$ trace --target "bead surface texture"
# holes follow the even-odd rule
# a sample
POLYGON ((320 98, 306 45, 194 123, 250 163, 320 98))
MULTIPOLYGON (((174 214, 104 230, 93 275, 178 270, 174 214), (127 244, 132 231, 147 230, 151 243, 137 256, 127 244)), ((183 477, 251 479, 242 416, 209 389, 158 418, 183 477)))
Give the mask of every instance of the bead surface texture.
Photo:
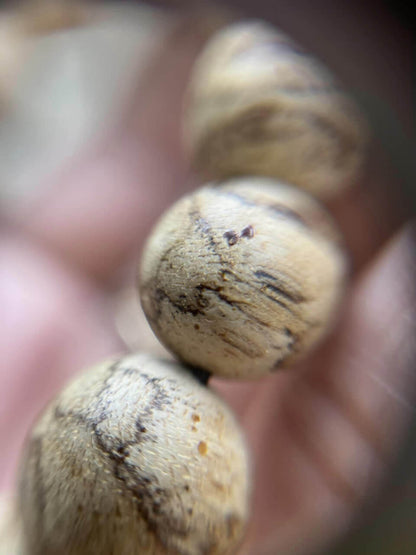
POLYGON ((233 552, 241 539, 247 515, 248 497, 248 466, 247 453, 241 432, 231 412, 219 398, 178 364, 145 355, 136 355, 103 364, 78 378, 51 403, 36 425, 26 448, 20 486, 20 508, 24 524, 25 555, 82 555, 86 554, 153 555, 176 554, 181 555, 228 554, 233 552))
POLYGON ((331 196, 353 182, 362 161, 366 134, 366 127, 360 114, 350 98, 342 92, 327 70, 316 60, 305 53, 286 36, 269 25, 259 22, 235 23, 218 33, 208 42, 195 65, 188 92, 185 113, 184 137, 193 165, 210 179, 219 179, 243 175, 261 175, 283 180, 323 197, 331 196))
POLYGON ((287 365, 307 353, 329 330, 340 301, 346 268, 344 253, 338 243, 339 236, 329 215, 313 198, 298 189, 264 178, 246 178, 206 186, 181 199, 161 218, 145 246, 139 276, 139 287, 144 311, 155 333, 165 346, 188 364, 222 376, 230 377, 255 378, 287 365))

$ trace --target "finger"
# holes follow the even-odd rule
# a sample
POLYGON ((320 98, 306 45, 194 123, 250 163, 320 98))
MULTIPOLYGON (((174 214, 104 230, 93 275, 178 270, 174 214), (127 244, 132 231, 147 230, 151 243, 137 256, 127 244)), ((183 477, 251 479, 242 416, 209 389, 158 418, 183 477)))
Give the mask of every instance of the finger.
POLYGON ((282 400, 281 418, 288 428, 292 438, 309 462, 319 473, 335 500, 341 500, 348 505, 351 517, 364 500, 369 500, 379 486, 393 458, 397 454, 410 418, 414 411, 414 381, 411 370, 415 355, 413 343, 415 316, 413 300, 414 244, 408 227, 372 265, 353 293, 342 325, 336 340, 316 357, 305 371, 304 376, 294 380, 282 400))
POLYGON ((244 384, 246 398, 241 402, 241 392, 233 393, 228 384, 216 383, 216 387, 237 410, 246 431, 254 460, 254 477, 253 516, 247 545, 248 552, 256 545, 256 553, 269 554, 277 552, 298 553, 307 546, 312 550, 328 541, 346 527, 356 509, 370 493, 375 491, 402 439, 412 410, 412 379, 409 371, 412 358, 412 329, 414 322, 414 309, 412 305, 412 255, 414 248, 410 232, 407 228, 396 238, 368 270, 351 293, 345 316, 335 340, 298 368, 255 383, 244 384))
POLYGON ((401 439, 401 432, 413 409, 413 396, 411 364, 415 354, 412 336, 415 324, 414 280, 415 270, 415 244, 410 224, 389 245, 363 276, 346 307, 346 312, 338 333, 333 342, 324 348, 304 377, 308 386, 335 403, 365 439, 374 446, 380 456, 386 457, 396 449, 401 439))
POLYGON ((365 171, 360 180, 342 195, 332 200, 327 206, 334 217, 342 233, 345 249, 350 265, 350 274, 355 278, 400 228, 409 216, 409 207, 405 200, 404 193, 398 176, 389 169, 385 157, 382 152, 374 148, 368 158, 365 171))
POLYGON ((0 392, 0 489, 11 482, 23 439, 35 415, 72 374, 84 366, 111 354, 120 349, 112 329, 112 321, 100 296, 92 290, 91 286, 76 275, 72 275, 46 254, 22 240, 4 237, 0 243, 0 304, 2 308, 0 324, 0 377, 2 385, 0 392))

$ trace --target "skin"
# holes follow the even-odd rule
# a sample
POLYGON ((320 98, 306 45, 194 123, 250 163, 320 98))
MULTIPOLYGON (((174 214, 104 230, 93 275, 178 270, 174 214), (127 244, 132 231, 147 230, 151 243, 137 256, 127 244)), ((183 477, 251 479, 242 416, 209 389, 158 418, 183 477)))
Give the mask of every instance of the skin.
POLYGON ((297 189, 273 180, 257 178, 240 178, 219 183, 209 184, 182 199, 163 215, 150 236, 143 253, 138 283, 143 309, 156 335, 170 350, 187 363, 218 375, 227 377, 256 378, 287 366, 305 355, 323 338, 330 328, 339 305, 344 283, 346 263, 342 248, 337 244, 338 234, 329 216, 315 200, 297 189))
MULTIPOLYGON (((277 374, 251 384, 213 380, 213 385, 230 404, 245 428, 254 463, 253 511, 246 540, 238 555, 273 555, 277 552, 303 555, 323 548, 345 533, 363 505, 380 488, 403 444, 414 403, 412 374, 414 325, 414 234, 394 194, 400 185, 392 172, 387 172, 385 159, 380 154, 371 159, 364 179, 331 206, 351 253, 353 275, 340 321, 327 343, 293 372, 277 374)), ((2 217, 0 251, 1 338, 1 412, 0 458, 3 487, 10 487, 22 440, 35 416, 73 372, 122 348, 116 335, 108 304, 114 288, 131 282, 142 241, 158 215, 191 185, 179 143, 179 113, 191 63, 205 36, 193 19, 167 41, 153 60, 147 84, 126 109, 127 115, 104 142, 93 147, 53 177, 36 199, 22 207, 16 216, 2 217)), ((395 27, 377 36, 378 19, 362 34, 353 33, 357 27, 347 5, 340 14, 357 39, 348 49, 360 80, 368 85, 373 75, 378 89, 406 120, 406 99, 394 97, 398 89, 392 83, 406 83, 406 53, 395 40, 395 27), (400 62, 386 67, 387 53, 400 62), (377 56, 364 46, 375 41, 377 56)), ((327 21, 328 36, 334 34, 326 50, 335 56, 339 25, 329 25, 331 10, 298 18, 294 9, 291 15, 311 32, 321 33, 322 21, 327 21)))

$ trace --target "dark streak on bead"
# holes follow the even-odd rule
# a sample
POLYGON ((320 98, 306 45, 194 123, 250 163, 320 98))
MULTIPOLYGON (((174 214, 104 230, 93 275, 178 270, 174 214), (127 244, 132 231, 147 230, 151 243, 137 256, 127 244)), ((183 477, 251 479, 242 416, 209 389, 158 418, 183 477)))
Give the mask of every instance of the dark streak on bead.
POLYGON ((296 221, 306 227, 312 227, 310 222, 308 222, 299 214, 293 210, 281 204, 277 203, 269 204, 268 208, 274 212, 280 215, 296 221))
POLYGON ((289 355, 297 351, 296 347, 298 340, 297 335, 293 334, 288 328, 284 328, 283 332, 287 336, 288 340, 288 345, 287 343, 286 348, 289 352, 281 355, 274 363, 269 371, 273 372, 281 369, 282 365, 289 355))
MULTIPOLYGON (((190 301, 185 295, 181 296, 180 302, 173 299, 169 296, 170 295, 159 287, 155 292, 155 298, 156 302, 159 306, 163 300, 167 300, 177 311, 183 314, 191 314, 192 316, 205 315, 204 307, 205 308, 207 307, 203 305, 202 297, 199 295, 199 303, 197 299, 193 305, 190 301)), ((158 319, 161 315, 161 311, 159 308, 158 319)))
POLYGON ((305 219, 299 214, 293 210, 281 204, 275 203, 271 203, 262 202, 258 200, 254 201, 239 194, 234 192, 225 190, 218 187, 216 190, 222 195, 232 198, 238 201, 245 206, 260 208, 265 208, 266 210, 278 215, 286 217, 295 220, 301 224, 306 227, 310 227, 309 223, 305 221, 305 219))
POLYGON ((168 518, 168 516, 162 512, 161 507, 167 504, 171 495, 168 491, 157 486, 158 482, 156 475, 139 476, 137 466, 130 464, 124 456, 120 456, 112 451, 106 441, 106 437, 93 427, 94 436, 101 451, 107 454, 113 465, 113 474, 125 487, 136 501, 139 510, 148 527, 158 538, 163 544, 163 531, 169 534, 175 534, 183 537, 187 537, 187 531, 185 525, 176 519, 168 518))
POLYGON ((238 233, 232 230, 227 230, 223 235, 223 236, 226 240, 229 246, 233 246, 234 245, 238 242, 239 238, 239 237, 238 233))
MULTIPOLYGON (((280 95, 291 95, 295 99, 300 98, 302 99, 307 96, 314 96, 325 95, 329 97, 333 95, 340 95, 342 92, 337 83, 330 81, 323 81, 318 84, 315 82, 313 84, 302 81, 296 84, 290 83, 283 84, 278 82, 275 78, 271 78, 268 83, 262 82, 260 87, 255 83, 245 89, 246 98, 246 106, 241 108, 243 114, 245 110, 251 110, 263 102, 265 98, 269 99, 272 97, 281 102, 280 95)), ((216 94, 204 99, 204 106, 212 110, 216 109, 223 113, 228 109, 235 107, 236 88, 229 88, 225 91, 218 91, 216 94)), ((202 151, 209 142, 213 142, 218 131, 219 123, 217 126, 206 131, 202 139, 203 144, 202 151)), ((238 134, 238 126, 231 121, 226 128, 227 132, 230 130, 238 134)), ((219 184, 221 180, 211 181, 214 185, 219 184)), ((299 134, 296 130, 290 135, 293 137, 299 134)))
POLYGON ((327 136, 331 142, 337 145, 337 155, 334 160, 334 166, 340 166, 345 165, 345 161, 351 157, 356 149, 356 142, 353 137, 351 137, 346 129, 339 129, 334 122, 323 116, 314 115, 316 116, 311 117, 311 122, 318 131, 327 136))
POLYGON ((285 292, 282 288, 272 284, 268 283, 267 283, 262 286, 271 292, 275 293, 280 296, 283 297, 292 302, 295 302, 291 296, 285 292))
POLYGON ((240 233, 240 237, 251 238, 254 236, 254 230, 253 226, 249 225, 245 227, 244 227, 240 233))
MULTIPOLYGON (((137 431, 133 440, 121 442, 116 438, 103 432, 100 428, 102 421, 91 418, 78 413, 64 415, 78 422, 93 432, 98 450, 107 455, 112 464, 112 470, 114 477, 122 482, 125 490, 129 492, 135 500, 139 511, 149 528, 158 538, 162 542, 172 534, 186 537, 188 533, 184 523, 172 518, 163 513, 162 506, 167 506, 171 493, 159 487, 157 477, 153 475, 140 476, 136 465, 131 464, 128 459, 130 454, 129 447, 138 445, 145 430, 140 423, 140 417, 136 422, 137 431)), ((147 412, 151 412, 156 406, 160 411, 166 402, 166 396, 160 385, 161 379, 147 377, 148 382, 155 386, 157 390, 152 405, 147 412), (161 394, 164 400, 160 398, 161 394)), ((146 378, 145 373, 140 376, 146 378)))
POLYGON ((292 314, 293 314, 293 312, 290 307, 279 299, 271 295, 267 294, 264 290, 260 290, 260 292, 264 294, 265 297, 277 304, 292 314))
POLYGON ((260 141, 270 140, 270 132, 266 123, 271 120, 276 110, 274 105, 258 104, 256 105, 250 106, 240 113, 238 117, 232 122, 228 124, 227 131, 233 137, 237 137, 242 141, 246 141, 258 143, 260 141))
POLYGON ((252 349, 249 348, 245 342, 239 343, 231 338, 229 333, 225 332, 215 332, 215 335, 221 339, 225 343, 226 343, 242 353, 249 358, 256 358, 257 353, 253 353, 252 349))
POLYGON ((224 282, 232 281, 229 278, 230 276, 233 281, 235 281, 239 283, 244 283, 244 281, 240 279, 240 277, 229 269, 222 269, 224 270, 220 270, 220 276, 224 282))
POLYGON ((223 262, 220 254, 218 251, 218 245, 214 238, 212 231, 212 227, 207 220, 203 218, 194 199, 194 206, 192 210, 189 215, 192 221, 194 221, 197 230, 208 239, 208 247, 211 252, 218 257, 220 262, 223 262))
MULTIPOLYGON (((229 150, 238 149, 239 143, 249 145, 253 143, 258 149, 260 143, 281 143, 294 140, 306 133, 319 133, 330 141, 332 145, 336 145, 337 151, 332 163, 336 167, 348 165, 349 161, 357 149, 355 134, 318 113, 311 113, 310 109, 285 110, 286 120, 300 121, 302 125, 285 126, 271 123, 279 116, 278 100, 269 104, 262 103, 258 100, 254 100, 245 108, 227 125, 222 126, 218 125, 206 131, 204 136, 200 140, 195 155, 195 162, 198 167, 216 168, 224 164, 229 169, 223 169, 223 177, 241 175, 245 173, 234 167, 230 170, 224 159, 229 150)), ((310 87, 297 93, 303 96, 308 95, 325 94, 330 95, 337 92, 331 83, 328 88, 325 84, 321 90, 321 87, 310 87)), ((277 99, 281 93, 296 96, 296 89, 288 87, 274 93, 277 99)), ((318 165, 322 162, 317 155, 314 159, 318 165)), ((342 104, 338 110, 343 111, 342 104)))
MULTIPOLYGON (((213 287, 206 285, 202 284, 198 286, 198 290, 205 291, 209 291, 216 295, 218 299, 226 304, 231 307, 234 308, 243 314, 249 319, 265 327, 271 327, 268 323, 253 315, 243 309, 241 305, 241 301, 236 300, 231 298, 227 295, 222 292, 224 288, 220 287, 213 287)), ((223 271, 224 274, 231 275, 237 282, 244 283, 236 277, 231 271, 223 271)))
POLYGON ((295 304, 299 304, 306 301, 304 296, 297 292, 291 291, 288 290, 287 285, 283 284, 277 277, 270 274, 262 270, 257 270, 254 274, 257 278, 261 280, 262 285, 270 291, 274 292, 295 304), (272 281, 274 283, 270 283, 264 280, 272 281))
POLYGON ((175 241, 163 254, 158 262, 155 275, 155 279, 150 283, 146 283, 139 287, 143 299, 147 295, 148 295, 152 309, 152 315, 147 313, 148 320, 157 328, 157 322, 161 315, 161 305, 160 301, 164 299, 164 293, 162 289, 154 291, 153 284, 160 282, 160 274, 162 271, 164 264, 168 261, 170 253, 177 248, 181 241, 175 241))

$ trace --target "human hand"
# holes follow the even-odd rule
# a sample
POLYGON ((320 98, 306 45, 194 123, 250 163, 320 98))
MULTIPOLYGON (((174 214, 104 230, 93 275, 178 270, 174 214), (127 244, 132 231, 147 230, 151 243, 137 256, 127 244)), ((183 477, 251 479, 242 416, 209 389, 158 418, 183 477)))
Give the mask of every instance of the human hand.
MULTIPOLYGON (((323 544, 346 527, 364 499, 372 492, 396 453, 411 410, 410 377, 412 312, 412 243, 410 227, 402 228, 403 215, 391 207, 385 192, 378 199, 379 188, 370 184, 376 173, 368 172, 363 183, 331 207, 343 230, 356 268, 339 325, 328 342, 300 366, 255 383, 236 383, 213 380, 213 384, 235 409, 246 431, 253 455, 255 483, 252 519, 242 553, 303 553, 323 544), (367 233, 367 242, 362 241, 361 233, 367 233)), ((72 372, 121 348, 107 303, 113 288, 129 278, 128 260, 136 258, 143 238, 157 214, 190 186, 178 139, 180 99, 189 68, 201 40, 200 30, 180 36, 173 35, 157 57, 158 74, 140 94, 140 108, 127 125, 126 120, 102 144, 56 179, 25 215, 3 226, 2 290, 10 317, 4 321, 2 422, 6 423, 0 441, 9 448, 2 475, 10 477, 27 423, 72 372), (126 264, 126 278, 118 272, 126 264)))

